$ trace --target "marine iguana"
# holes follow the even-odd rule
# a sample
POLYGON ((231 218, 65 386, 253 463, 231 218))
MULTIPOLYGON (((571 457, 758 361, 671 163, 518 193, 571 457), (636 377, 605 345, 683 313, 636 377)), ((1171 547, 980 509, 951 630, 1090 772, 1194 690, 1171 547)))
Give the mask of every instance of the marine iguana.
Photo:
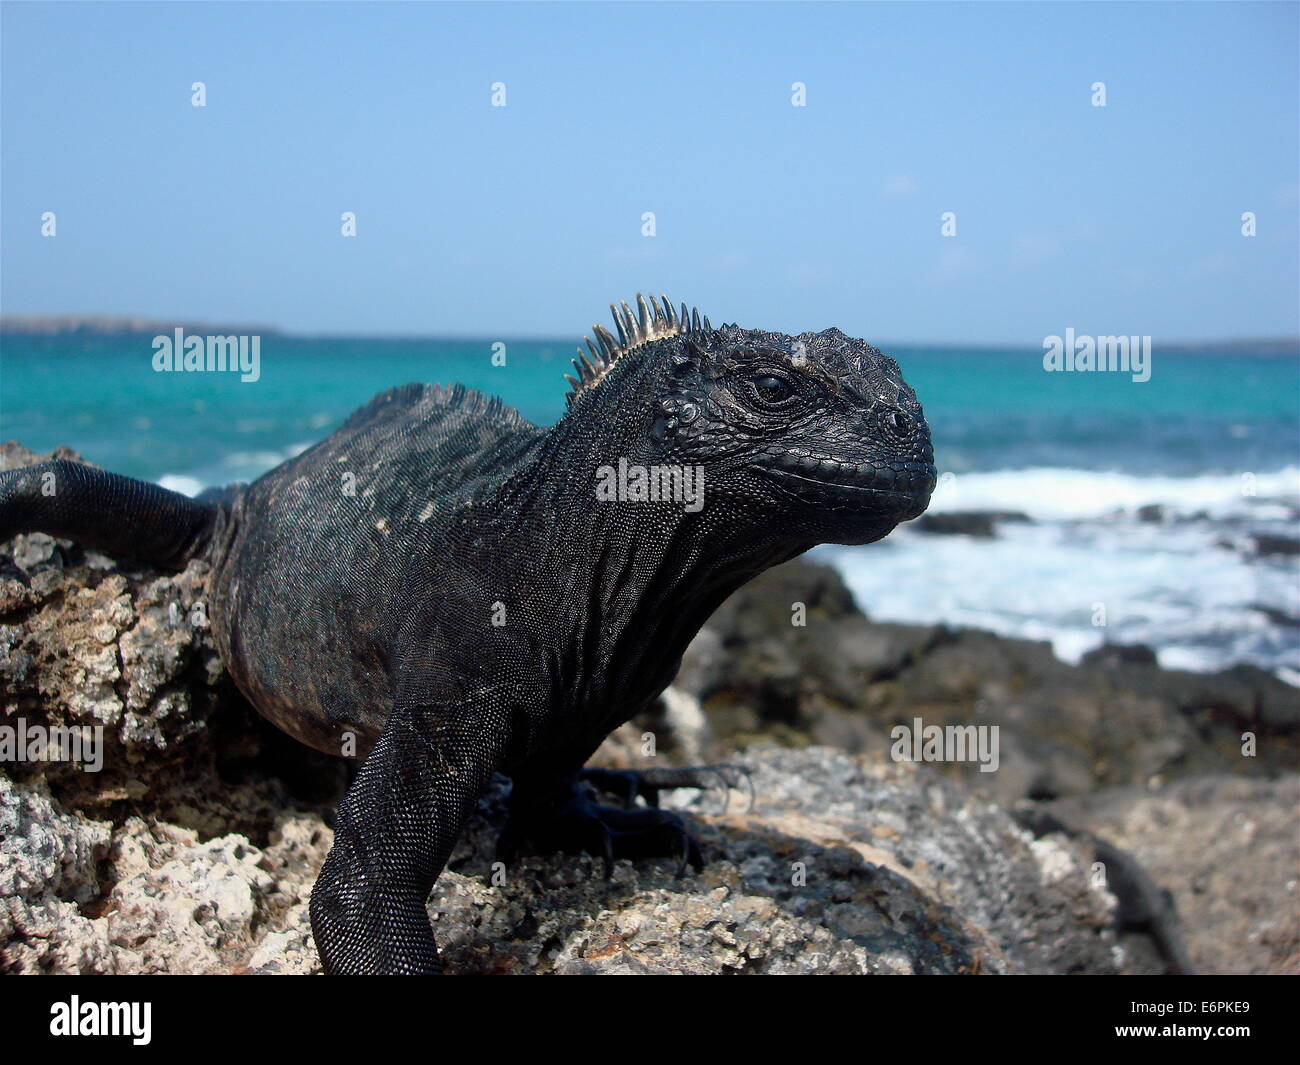
MULTIPOLYGON (((337 813, 334 844, 312 891, 309 914, 323 966, 330 973, 424 973, 440 968, 425 903, 464 823, 495 770, 512 777, 510 814, 501 844, 507 853, 524 844, 623 857, 682 852, 698 868, 701 855, 680 818, 664 810, 599 806, 583 781, 583 764, 609 732, 651 704, 673 679, 686 645, 727 595, 760 572, 824 542, 868 544, 925 510, 936 479, 929 430, 916 397, 891 358, 835 329, 796 336, 711 323, 695 310, 641 297, 611 308, 618 337, 598 325, 575 361, 566 413, 549 429, 533 425, 499 400, 465 388, 409 384, 377 395, 325 440, 253 482, 196 499, 77 463, 59 460, 0 473, 0 540, 37 530, 174 570, 199 557, 211 564, 209 618, 221 657, 238 687, 264 716, 304 743, 336 755, 352 734, 366 757, 337 813), (627 468, 703 470, 704 507, 689 507, 666 491, 601 502, 594 486, 621 459, 627 468)), ((687 770, 647 773, 641 790, 702 782, 687 770)))

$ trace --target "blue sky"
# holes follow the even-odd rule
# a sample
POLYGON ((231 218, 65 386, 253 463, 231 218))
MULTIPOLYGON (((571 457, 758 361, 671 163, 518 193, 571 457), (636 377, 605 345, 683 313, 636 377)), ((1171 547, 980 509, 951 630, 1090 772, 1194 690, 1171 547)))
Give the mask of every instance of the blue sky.
POLYGON ((652 286, 722 319, 795 332, 834 325, 875 340, 1038 344, 1061 331, 1197 339, 1297 333, 1298 14, 1296 4, 526 4, 20 4, 3 5, 3 310, 7 313, 96 312, 273 325, 304 333, 576 336, 614 300, 652 286), (341 212, 357 212, 358 237, 339 236, 341 212), (1240 235, 1241 212, 1257 212, 1258 237, 1240 235), (56 211, 58 236, 40 236, 41 212, 56 211), (207 107, 190 106, 191 82, 207 83, 207 107), (943 211, 957 212, 957 236, 940 236, 943 211), (490 85, 505 82, 507 107, 490 107, 490 85), (794 81, 807 83, 807 107, 790 106, 794 81), (1090 85, 1105 82, 1107 107, 1092 107, 1090 85), (656 213, 657 236, 640 235, 644 211, 656 213))

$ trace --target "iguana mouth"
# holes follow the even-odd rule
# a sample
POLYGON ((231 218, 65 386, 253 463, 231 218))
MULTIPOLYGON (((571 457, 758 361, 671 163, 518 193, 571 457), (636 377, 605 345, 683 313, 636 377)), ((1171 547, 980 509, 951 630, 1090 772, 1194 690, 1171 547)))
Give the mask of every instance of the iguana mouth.
POLYGON ((882 506, 919 513, 924 509, 935 486, 937 475, 935 467, 928 462, 908 460, 897 465, 842 462, 834 459, 786 454, 772 457, 771 462, 760 468, 793 488, 829 494, 844 502, 858 502, 867 508, 878 509, 882 506))

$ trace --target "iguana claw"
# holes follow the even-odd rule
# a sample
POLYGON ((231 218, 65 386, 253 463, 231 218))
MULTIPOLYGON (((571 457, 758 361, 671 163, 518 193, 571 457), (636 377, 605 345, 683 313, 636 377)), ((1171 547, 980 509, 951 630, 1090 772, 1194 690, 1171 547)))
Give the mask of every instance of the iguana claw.
POLYGON ((686 788, 706 790, 720 786, 723 794, 723 804, 719 814, 725 814, 729 809, 730 791, 743 785, 749 796, 748 812, 753 810, 756 799, 752 776, 747 767, 729 764, 713 766, 700 766, 633 770, 583 769, 579 774, 579 779, 590 784, 599 791, 619 797, 625 808, 632 808, 637 797, 643 798, 649 807, 657 808, 659 804, 659 792, 669 789, 686 788))

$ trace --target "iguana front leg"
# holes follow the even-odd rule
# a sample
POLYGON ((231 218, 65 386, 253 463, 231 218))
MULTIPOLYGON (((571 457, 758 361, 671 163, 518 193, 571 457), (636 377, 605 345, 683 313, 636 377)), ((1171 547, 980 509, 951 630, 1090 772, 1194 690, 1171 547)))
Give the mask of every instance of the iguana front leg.
POLYGON ((500 710, 484 710, 471 705, 414 704, 396 708, 338 810, 334 843, 311 894, 310 915, 316 945, 327 974, 415 974, 441 971, 425 903, 470 812, 496 766, 509 737, 508 722, 500 710))

